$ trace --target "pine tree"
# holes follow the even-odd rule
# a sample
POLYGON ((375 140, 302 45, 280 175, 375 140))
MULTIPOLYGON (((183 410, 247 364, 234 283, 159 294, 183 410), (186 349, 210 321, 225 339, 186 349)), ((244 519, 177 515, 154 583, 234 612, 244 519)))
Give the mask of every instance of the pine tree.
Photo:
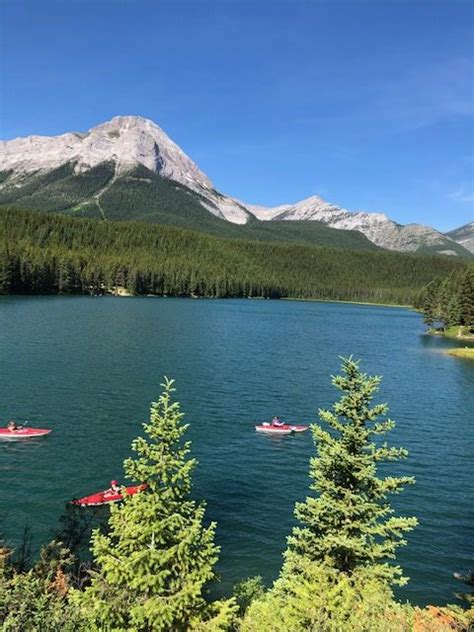
POLYGON ((289 548, 286 554, 286 572, 297 572, 299 558, 327 564, 332 568, 349 575, 359 568, 372 568, 376 575, 390 583, 404 583, 400 567, 388 565, 388 560, 393 559, 397 548, 405 543, 402 535, 416 526, 416 518, 395 517, 387 498, 389 494, 400 492, 404 486, 414 482, 413 477, 378 476, 377 467, 383 461, 394 461, 406 457, 407 453, 403 448, 390 447, 373 439, 395 427, 391 419, 379 420, 389 411, 386 404, 371 404, 374 395, 378 390, 381 378, 368 376, 360 371, 358 362, 349 358, 342 361, 342 375, 334 376, 331 383, 344 393, 331 410, 319 410, 322 425, 314 425, 312 429, 317 455, 310 460, 311 489, 317 496, 308 496, 305 502, 295 504, 295 515, 302 525, 295 527, 288 540, 289 548))
POLYGON ((450 302, 454 292, 455 280, 453 276, 445 278, 439 285, 437 307, 437 319, 441 324, 444 330, 448 328, 451 323, 449 315, 450 311, 450 302))
POLYGON ((462 275, 459 288, 459 323, 467 327, 469 331, 474 331, 474 267, 469 269, 462 275))
POLYGON ((215 577, 214 566, 218 558, 219 549, 214 542, 215 524, 204 525, 205 506, 191 499, 192 475, 197 460, 189 458, 190 442, 182 440, 188 426, 183 424, 179 403, 172 401, 173 381, 166 379, 163 392, 158 401, 152 404, 150 420, 144 427, 147 438, 139 437, 132 442, 132 449, 137 455, 124 461, 124 468, 128 478, 149 485, 146 490, 125 499, 121 505, 111 507, 108 535, 95 530, 92 540, 92 550, 97 570, 93 575, 91 584, 82 595, 76 594, 86 611, 92 612, 100 629, 133 630, 220 630, 228 626, 236 609, 233 600, 209 603, 205 599, 206 587, 215 577))
POLYGON ((0 252, 0 294, 7 294, 11 291, 12 287, 12 278, 11 259, 7 252, 0 252))
POLYGON ((428 284, 424 291, 423 297, 422 310, 424 317, 424 323, 431 327, 433 326, 438 319, 438 311, 437 306, 440 287, 440 279, 435 279, 428 284))

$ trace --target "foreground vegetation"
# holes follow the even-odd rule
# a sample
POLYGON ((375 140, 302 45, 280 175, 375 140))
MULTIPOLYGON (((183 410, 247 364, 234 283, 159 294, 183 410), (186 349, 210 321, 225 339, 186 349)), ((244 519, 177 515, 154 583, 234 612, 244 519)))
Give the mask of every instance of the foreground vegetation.
POLYGON ((237 240, 211 236, 171 227, 130 222, 115 222, 72 218, 11 209, 0 209, 0 294, 40 294, 55 293, 72 294, 113 292, 117 286, 138 295, 217 297, 307 298, 329 300, 361 301, 390 304, 412 304, 420 290, 436 276, 444 276, 464 270, 467 264, 465 260, 444 257, 411 255, 384 251, 355 251, 312 247, 304 245, 237 240))
POLYGON ((15 555, 5 547, 0 553, 0 618, 6 631, 60 630, 201 631, 281 632, 400 631, 466 630, 474 621, 474 610, 455 607, 422 609, 396 601, 391 586, 407 581, 395 560, 396 549, 406 543, 403 536, 416 526, 416 518, 396 516, 388 498, 414 482, 413 478, 380 474, 380 465, 407 457, 406 451, 378 440, 395 425, 387 416, 386 404, 372 404, 381 378, 366 376, 351 358, 343 361, 342 374, 333 378, 333 385, 343 393, 331 410, 319 410, 320 423, 312 427, 316 451, 310 462, 311 491, 305 501, 296 504, 295 513, 298 523, 289 538, 280 575, 271 588, 265 588, 257 577, 239 583, 232 597, 215 601, 210 597, 209 586, 214 579, 219 549, 214 542, 215 525, 205 520, 205 505, 192 499, 192 474, 197 462, 191 457, 179 404, 173 401, 173 383, 167 380, 158 402, 152 405, 150 419, 144 426, 144 434, 131 443, 134 456, 124 461, 125 474, 132 481, 149 484, 147 489, 110 508, 109 524, 94 531, 91 544, 92 564, 89 569, 75 565, 74 556, 61 537, 44 548, 37 563, 29 569, 15 561, 15 555))

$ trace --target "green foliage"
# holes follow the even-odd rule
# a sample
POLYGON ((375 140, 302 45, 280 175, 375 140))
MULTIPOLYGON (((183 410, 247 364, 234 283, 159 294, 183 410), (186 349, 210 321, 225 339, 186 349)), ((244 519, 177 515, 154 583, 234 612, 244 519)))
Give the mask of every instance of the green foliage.
POLYGON ((270 591, 252 602, 245 613, 241 628, 241 632, 338 632, 344 630, 359 632, 386 630, 393 632, 407 632, 413 630, 415 611, 410 605, 402 606, 394 600, 390 585, 404 582, 400 568, 389 564, 398 546, 404 544, 403 534, 416 526, 416 519, 396 517, 387 499, 389 494, 400 492, 404 485, 414 482, 410 477, 378 476, 377 468, 383 461, 394 461, 406 456, 406 451, 374 440, 393 428, 394 422, 389 419, 381 419, 388 411, 386 404, 371 404, 381 378, 368 376, 360 371, 358 361, 343 358, 341 375, 333 377, 333 383, 343 394, 330 410, 319 410, 321 424, 312 427, 317 454, 310 460, 311 491, 318 494, 308 496, 305 502, 296 504, 295 514, 301 524, 293 529, 280 576, 270 591))
POLYGON ((359 370, 359 363, 349 358, 342 361, 342 374, 333 377, 332 384, 343 393, 331 410, 319 410, 321 425, 314 425, 312 429, 317 455, 310 460, 311 489, 318 496, 309 496, 304 503, 296 503, 295 514, 302 526, 296 526, 288 540, 289 544, 283 574, 292 574, 299 563, 298 558, 327 564, 332 568, 349 575, 359 568, 369 567, 388 583, 405 583, 399 567, 388 564, 388 560, 393 559, 397 548, 405 543, 402 535, 416 526, 416 518, 396 517, 388 501, 388 495, 400 492, 404 486, 415 482, 412 477, 378 476, 377 467, 384 462, 406 458, 406 450, 375 441, 380 436, 394 428, 394 421, 382 418, 389 411, 386 404, 372 404, 372 400, 379 387, 380 377, 369 376, 359 370))
POLYGON ((426 257, 381 251, 361 252, 276 243, 224 239, 164 226, 152 226, 136 222, 106 222, 0 209, 0 293, 101 293, 121 285, 134 294, 219 297, 305 298, 411 304, 419 290, 436 276, 465 269, 464 261, 438 257, 426 257))
MULTIPOLYGON (((99 218, 110 220, 136 220, 194 230, 218 236, 236 239, 296 243, 355 250, 380 250, 359 231, 335 229, 316 221, 287 221, 283 220, 263 221, 251 217, 246 225, 235 225, 221 218, 219 209, 213 208, 214 214, 208 210, 212 203, 197 192, 175 181, 166 179, 142 165, 134 167, 124 174, 116 174, 113 163, 104 163, 86 171, 75 173, 75 163, 68 163, 46 174, 25 175, 18 179, 12 171, 0 172, 0 180, 3 184, 0 194, 0 205, 14 204, 18 207, 50 212, 59 212, 75 216, 99 218)), ((417 254, 441 254, 447 250, 456 252, 460 256, 469 256, 469 252, 458 243, 447 240, 439 243, 419 246, 417 254)))
POLYGON ((242 623, 241 632, 325 632, 341 632, 347 630, 354 632, 372 632, 386 630, 392 632, 411 632, 413 628, 413 609, 409 606, 403 606, 395 602, 390 588, 367 568, 356 569, 352 574, 343 573, 325 564, 299 557, 297 566, 293 568, 293 573, 284 573, 268 593, 251 604, 242 623))
POLYGON ((424 293, 421 305, 424 316, 424 323, 431 327, 437 321, 439 316, 437 306, 437 297, 440 290, 440 284, 438 279, 434 279, 427 287, 424 293))
POLYGON ((474 331, 474 266, 462 274, 460 278, 457 295, 457 322, 452 324, 459 324, 468 328, 469 330, 474 331))
POLYGON ((92 575, 91 585, 82 593, 76 593, 74 601, 93 617, 99 627, 109 627, 116 630, 218 630, 227 628, 234 615, 235 606, 232 600, 208 603, 205 598, 208 583, 215 579, 214 566, 217 560, 219 548, 214 544, 215 523, 204 525, 205 505, 191 500, 192 473, 196 465, 195 459, 189 458, 190 443, 182 440, 188 426, 181 423, 183 415, 178 403, 172 401, 172 381, 166 379, 162 396, 151 407, 150 422, 143 425, 147 438, 139 437, 131 445, 137 457, 125 459, 124 466, 127 477, 149 486, 146 490, 125 499, 121 505, 111 507, 108 533, 93 532, 92 549, 97 570, 92 575))
POLYGON ((254 576, 241 581, 234 586, 233 596, 239 608, 239 616, 243 616, 251 603, 255 600, 262 597, 265 591, 265 587, 261 576, 254 576))
POLYGON ((474 333, 474 267, 470 265, 467 269, 453 272, 449 276, 435 278, 422 290, 416 300, 415 305, 423 313, 424 321, 430 327, 437 324, 445 331, 451 327, 461 326, 474 333))
POLYGON ((33 568, 27 571, 18 571, 11 562, 10 552, 6 549, 0 550, 0 618, 3 632, 76 632, 93 630, 87 618, 80 614, 75 606, 68 603, 67 599, 68 587, 68 578, 64 570, 70 562, 69 552, 57 542, 53 542, 42 549, 39 560, 33 568))
POLYGON ((292 222, 284 221, 263 222, 252 218, 247 225, 235 225, 221 218, 216 207, 214 216, 208 209, 210 203, 198 193, 177 182, 166 179, 142 166, 138 166, 124 175, 115 178, 113 165, 105 163, 87 171, 76 175, 72 164, 63 166, 47 174, 25 177, 19 182, 17 178, 8 184, 9 172, 0 172, 0 182, 3 174, 5 182, 0 193, 0 205, 13 204, 19 207, 51 212, 61 212, 69 215, 114 220, 136 220, 194 230, 221 237, 237 239, 265 241, 279 241, 349 249, 378 250, 376 246, 360 233, 355 231, 333 229, 319 222, 307 221, 292 222))
POLYGON ((109 163, 103 163, 84 173, 75 174, 73 164, 66 164, 46 174, 35 174, 29 177, 25 177, 9 188, 8 181, 4 182, 0 195, 0 204, 9 204, 13 202, 22 208, 50 212, 70 212, 85 200, 95 205, 95 213, 88 216, 102 217, 92 195, 103 189, 110 181, 114 174, 114 165, 109 163))

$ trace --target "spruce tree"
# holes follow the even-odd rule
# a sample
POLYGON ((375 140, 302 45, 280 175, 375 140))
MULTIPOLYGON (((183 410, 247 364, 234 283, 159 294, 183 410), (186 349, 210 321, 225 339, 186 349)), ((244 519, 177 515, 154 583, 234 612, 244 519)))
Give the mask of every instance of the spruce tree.
POLYGON ((462 325, 468 328, 468 331, 474 331, 474 267, 469 269, 462 275, 459 287, 459 320, 462 325))
POLYGON ((417 518, 397 517, 388 501, 388 495, 400 492, 404 486, 414 482, 413 477, 380 476, 377 470, 382 462, 399 460, 407 456, 407 451, 374 440, 394 427, 394 421, 384 418, 389 409, 386 404, 372 404, 372 400, 379 387, 380 377, 369 376, 359 370, 359 362, 350 358, 342 360, 342 375, 333 376, 332 384, 342 392, 342 398, 329 410, 319 410, 321 425, 311 426, 317 454, 310 461, 311 490, 316 493, 295 506, 295 514, 301 525, 294 528, 289 542, 284 573, 295 573, 303 561, 319 562, 349 575, 359 568, 374 569, 374 574, 390 583, 405 583, 399 567, 388 564, 388 560, 393 559, 397 548, 405 543, 403 535, 417 525, 417 518))
POLYGON ((455 281, 454 276, 447 277, 440 283, 438 293, 438 319, 441 324, 443 329, 446 330, 451 324, 449 315, 450 309, 450 303, 452 296, 454 293, 455 281))
POLYGON ((421 308, 424 316, 424 323, 431 327, 438 321, 438 300, 440 288, 440 279, 435 279, 427 285, 424 291, 422 306, 421 308))
POLYGON ((127 477, 138 483, 146 483, 149 488, 133 496, 125 497, 123 503, 111 507, 108 533, 94 532, 92 540, 92 550, 97 571, 93 573, 91 584, 82 595, 76 594, 86 611, 91 612, 100 629, 123 630, 219 630, 228 626, 236 609, 232 600, 209 604, 205 597, 208 584, 215 579, 214 566, 218 558, 219 548, 214 544, 215 524, 205 525, 205 505, 191 500, 192 474, 197 460, 189 458, 190 442, 182 440, 188 426, 183 424, 179 403, 172 401, 173 381, 166 379, 163 392, 157 402, 152 404, 149 423, 142 424, 148 438, 140 437, 133 441, 132 449, 137 455, 124 461, 124 467, 127 477))

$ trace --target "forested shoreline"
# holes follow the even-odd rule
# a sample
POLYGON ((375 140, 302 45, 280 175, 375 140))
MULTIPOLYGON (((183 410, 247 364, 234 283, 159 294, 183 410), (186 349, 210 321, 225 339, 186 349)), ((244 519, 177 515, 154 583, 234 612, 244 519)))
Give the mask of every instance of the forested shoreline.
POLYGON ((119 286, 132 294, 165 296, 295 298, 370 302, 384 304, 413 304, 422 289, 435 278, 460 273, 467 265, 466 261, 447 257, 414 255, 384 251, 353 251, 274 242, 256 242, 216 237, 178 228, 134 222, 113 222, 75 218, 4 208, 0 210, 0 294, 100 294, 114 291, 119 286))
POLYGON ((423 314, 425 324, 432 328, 445 333, 454 328, 461 329, 456 335, 474 336, 474 265, 470 265, 466 270, 455 272, 445 277, 436 277, 424 288, 416 300, 415 305, 423 314))

